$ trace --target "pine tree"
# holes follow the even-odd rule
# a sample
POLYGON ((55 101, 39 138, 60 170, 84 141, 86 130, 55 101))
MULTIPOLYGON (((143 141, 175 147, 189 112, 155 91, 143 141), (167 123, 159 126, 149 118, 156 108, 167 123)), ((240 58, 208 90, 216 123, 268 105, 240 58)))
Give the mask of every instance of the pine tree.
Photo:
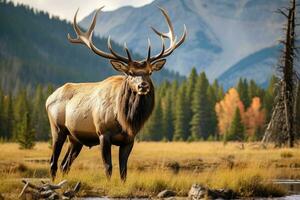
POLYGON ((221 100, 222 98, 223 100, 223 90, 219 90, 222 88, 219 86, 218 80, 216 78, 211 86, 215 94, 214 94, 216 98, 216 100, 217 102, 221 100))
POLYGON ((195 85, 197 80, 197 72, 195 68, 193 67, 189 76, 187 80, 187 85, 186 94, 184 95, 186 99, 186 118, 185 123, 187 123, 187 134, 190 135, 191 135, 190 128, 190 124, 192 119, 193 113, 192 108, 193 94, 195 89, 195 85))
POLYGON ((243 103, 245 107, 246 108, 250 106, 250 100, 248 90, 248 84, 247 79, 244 79, 240 78, 238 83, 237 86, 237 90, 239 94, 240 98, 243 103))
POLYGON ((2 90, 1 89, 0 87, 0 138, 4 138, 5 136, 5 130, 4 115, 4 95, 2 90))
POLYGON ((164 98, 164 104, 162 112, 163 112, 163 121, 162 119, 163 127, 162 125, 163 129, 164 138, 169 141, 172 141, 173 137, 174 127, 173 129, 173 124, 172 107, 172 100, 171 89, 167 90, 166 95, 164 98))
POLYGON ((222 86, 221 85, 218 89, 217 96, 217 101, 219 101, 223 99, 224 97, 224 90, 222 86))
POLYGON ((21 149, 31 149, 33 148, 35 144, 34 140, 35 140, 34 132, 32 128, 31 127, 30 116, 29 111, 26 111, 23 115, 23 117, 17 127, 18 132, 18 136, 17 140, 19 144, 21 149))
POLYGON ((172 130, 169 130, 172 132, 172 136, 174 133, 175 127, 174 123, 175 119, 176 103, 176 101, 175 103, 178 94, 178 90, 179 86, 178 86, 179 84, 177 80, 174 80, 172 84, 171 85, 170 97, 171 109, 171 116, 172 130))
POLYGON ((52 84, 49 84, 47 87, 46 97, 50 96, 54 91, 54 88, 52 84))
POLYGON ((274 99, 276 95, 276 86, 277 80, 276 76, 273 75, 270 80, 269 83, 269 84, 265 92, 265 94, 263 100, 263 107, 265 108, 266 112, 266 121, 268 122, 270 120, 272 112, 272 109, 274 105, 274 99))
POLYGON ((208 102, 209 112, 208 119, 209 123, 207 124, 208 128, 208 132, 209 132, 211 138, 216 138, 217 124, 217 116, 215 110, 215 106, 217 102, 217 95, 216 97, 217 92, 215 90, 213 86, 209 86, 208 89, 208 93, 207 91, 208 97, 208 102))
POLYGON ((225 138, 226 142, 228 140, 244 140, 244 130, 245 130, 243 125, 241 116, 239 108, 237 106, 234 117, 231 124, 229 131, 226 135, 225 138))
POLYGON ((46 112, 45 107, 45 100, 43 92, 43 89, 41 85, 39 85, 36 87, 35 96, 33 99, 33 117, 32 115, 33 120, 32 121, 34 128, 36 132, 36 139, 40 141, 41 140, 45 141, 48 140, 49 133, 48 132, 48 121, 46 112))
POLYGON ((249 104, 250 106, 250 100, 254 98, 255 97, 259 97, 261 99, 263 98, 264 94, 262 89, 256 84, 254 80, 250 80, 250 82, 248 88, 249 104))
POLYGON ((8 140, 12 138, 13 134, 14 115, 13 110, 13 104, 12 95, 10 94, 9 93, 5 99, 5 125, 6 123, 5 130, 5 138, 8 140))
MULTIPOLYGON (((216 104, 221 101, 224 97, 224 94, 223 87, 219 85, 217 79, 215 79, 211 87, 212 87, 214 94, 215 97, 209 97, 213 99, 209 100, 212 102, 210 103, 212 107, 210 108, 213 110, 209 111, 212 113, 213 120, 212 118, 212 126, 215 126, 213 129, 214 129, 214 132, 213 132, 215 135, 214 139, 218 139, 219 134, 220 135, 218 127, 218 123, 217 114, 215 108, 216 104), (215 122, 215 125, 214 124, 215 122)), ((208 95, 211 96, 211 95, 212 94, 208 95)))
POLYGON ((197 78, 195 89, 193 95, 192 107, 193 115, 190 125, 191 125, 191 133, 192 139, 196 140, 201 138, 205 139, 207 138, 209 133, 207 127, 209 111, 207 99, 207 92, 209 83, 204 72, 202 72, 197 78))
POLYGON ((151 116, 146 125, 143 131, 143 133, 141 137, 143 141, 144 140, 159 141, 164 137, 161 136, 163 136, 161 132, 162 128, 162 111, 161 102, 159 98, 157 98, 156 103, 156 105, 151 116))
POLYGON ((174 115, 175 113, 175 119, 174 123, 175 129, 174 133, 173 140, 177 141, 180 140, 185 140, 188 138, 189 134, 187 119, 188 116, 186 111, 187 111, 186 93, 186 83, 184 83, 180 86, 176 100, 176 109, 174 115))
POLYGON ((16 125, 15 134, 15 138, 18 142, 20 146, 20 148, 28 149, 33 148, 34 144, 34 138, 35 140, 34 132, 32 127, 30 111, 29 103, 27 99, 27 95, 26 90, 22 90, 18 96, 17 99, 15 113, 16 125))

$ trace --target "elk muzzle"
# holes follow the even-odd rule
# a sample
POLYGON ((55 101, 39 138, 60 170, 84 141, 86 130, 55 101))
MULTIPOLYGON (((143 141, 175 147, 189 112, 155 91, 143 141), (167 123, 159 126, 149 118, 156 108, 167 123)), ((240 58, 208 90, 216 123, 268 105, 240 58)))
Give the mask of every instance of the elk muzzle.
POLYGON ((148 84, 146 81, 142 81, 138 86, 138 94, 141 95, 146 95, 150 90, 149 82, 148 84))

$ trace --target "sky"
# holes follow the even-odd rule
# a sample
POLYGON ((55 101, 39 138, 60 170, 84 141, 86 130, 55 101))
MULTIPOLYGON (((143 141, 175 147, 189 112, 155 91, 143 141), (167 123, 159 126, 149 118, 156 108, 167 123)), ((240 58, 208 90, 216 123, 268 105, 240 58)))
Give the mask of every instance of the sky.
POLYGON ((66 19, 70 21, 73 19, 74 14, 79 7, 80 9, 78 16, 78 20, 80 20, 89 14, 94 10, 104 5, 106 7, 102 10, 114 10, 120 7, 130 5, 136 7, 142 6, 149 3, 154 0, 71 0, 73 1, 67 0, 11 0, 12 2, 25 4, 37 9, 46 11, 51 14, 58 16, 62 19, 66 19))

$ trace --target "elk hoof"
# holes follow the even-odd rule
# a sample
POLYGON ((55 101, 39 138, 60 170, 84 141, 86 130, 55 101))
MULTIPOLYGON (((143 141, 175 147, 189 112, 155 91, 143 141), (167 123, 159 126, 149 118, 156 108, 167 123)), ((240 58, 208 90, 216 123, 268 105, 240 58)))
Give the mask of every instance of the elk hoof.
POLYGON ((57 169, 57 167, 51 166, 50 170, 50 174, 53 182, 55 180, 57 169))

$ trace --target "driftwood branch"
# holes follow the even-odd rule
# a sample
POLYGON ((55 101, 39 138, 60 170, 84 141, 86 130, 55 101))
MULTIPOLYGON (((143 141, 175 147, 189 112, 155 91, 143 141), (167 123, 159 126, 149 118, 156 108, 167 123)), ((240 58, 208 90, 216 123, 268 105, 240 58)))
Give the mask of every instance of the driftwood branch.
POLYGON ((41 185, 36 185, 26 180, 22 180, 22 184, 23 182, 25 184, 20 194, 19 193, 19 198, 22 198, 26 193, 30 193, 36 200, 41 199, 68 199, 72 199, 76 197, 76 193, 78 193, 80 189, 82 183, 78 182, 73 189, 64 191, 60 194, 61 193, 56 192, 56 190, 60 190, 64 187, 63 186, 67 184, 67 180, 64 180, 57 184, 55 184, 47 183, 41 180, 41 185))

